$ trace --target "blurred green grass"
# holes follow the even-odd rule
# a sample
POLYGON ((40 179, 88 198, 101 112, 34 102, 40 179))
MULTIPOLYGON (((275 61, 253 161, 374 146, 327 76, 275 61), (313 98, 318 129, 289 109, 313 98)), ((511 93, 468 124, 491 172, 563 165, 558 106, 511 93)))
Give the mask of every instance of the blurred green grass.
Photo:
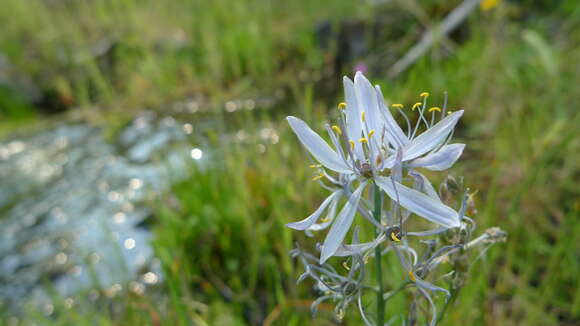
POLYGON ((357 11, 356 3, 324 1, 291 1, 273 4, 269 1, 213 1, 209 4, 203 1, 172 1, 162 2, 150 0, 48 1, 43 0, 21 1, 4 1, 0 16, 2 31, 0 48, 16 67, 34 78, 39 85, 52 91, 61 103, 84 105, 98 103, 131 107, 135 105, 157 105, 191 94, 219 97, 254 92, 256 88, 266 92, 273 81, 288 78, 294 71, 319 66, 322 59, 311 36, 314 23, 318 17, 327 17, 333 20, 357 11), (298 62, 302 65, 290 67, 298 62))
MULTIPOLYGON (((266 146, 265 152, 254 146, 216 143, 226 155, 213 171, 195 170, 189 179, 174 186, 170 193, 149 203, 156 208, 153 243, 164 270, 165 283, 145 296, 130 294, 115 299, 112 305, 81 303, 71 310, 58 305, 50 318, 31 311, 24 320, 57 325, 191 325, 232 325, 259 324, 269 315, 274 325, 333 324, 329 308, 323 306, 319 317, 311 320, 308 305, 313 296, 307 284, 294 285, 301 268, 287 254, 295 241, 309 241, 283 225, 307 215, 323 197, 323 192, 311 181, 306 156, 282 120, 284 111, 302 116, 319 127, 343 95, 318 96, 316 87, 296 81, 297 70, 322 70, 326 62, 312 35, 315 24, 322 18, 337 21, 351 17, 372 17, 372 7, 351 2, 294 1, 275 4, 269 1, 158 2, 154 1, 32 1, 6 0, 0 13, 0 48, 13 63, 35 79, 43 88, 55 91, 59 100, 81 106, 97 104, 117 115, 114 107, 131 108, 158 106, 191 94, 201 94, 217 101, 246 94, 267 94, 280 86, 292 88, 292 97, 269 113, 240 117, 237 123, 249 126, 272 124, 278 127, 280 142, 266 146), (103 39, 115 45, 114 65, 90 54, 103 39)), ((383 75, 371 75, 389 99, 410 106, 422 90, 431 92, 430 103, 441 104, 443 91, 448 91, 451 109, 466 108, 466 114, 455 137, 468 145, 462 161, 455 169, 477 193, 479 232, 497 224, 509 233, 508 243, 494 246, 485 258, 473 265, 469 279, 443 325, 575 325, 580 319, 580 288, 578 284, 580 242, 579 195, 580 139, 578 135, 580 86, 580 14, 573 1, 562 1, 549 12, 533 11, 532 2, 505 3, 493 11, 476 13, 470 19, 468 40, 457 46, 450 59, 428 55, 395 81, 386 80, 383 75)), ((2 111, 8 122, 17 120, 23 109, 2 111)), ((440 1, 428 1, 426 6, 435 12, 443 6, 440 1)), ((358 324, 355 310, 347 314, 346 324, 358 324)), ((398 300, 388 311, 406 311, 398 300)))

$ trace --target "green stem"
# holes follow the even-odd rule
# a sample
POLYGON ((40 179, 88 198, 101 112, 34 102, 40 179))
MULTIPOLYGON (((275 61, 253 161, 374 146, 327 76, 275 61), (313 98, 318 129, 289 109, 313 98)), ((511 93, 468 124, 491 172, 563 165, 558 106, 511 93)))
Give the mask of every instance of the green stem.
MULTIPOLYGON (((384 325, 384 319, 385 315, 384 311, 385 307, 385 301, 383 296, 384 290, 382 273, 381 256, 381 249, 379 245, 375 249, 376 273, 377 280, 378 284, 377 303, 377 325, 382 326, 384 325)), ((381 223, 381 217, 382 199, 379 188, 375 183, 374 188, 374 209, 373 216, 377 222, 381 223)), ((377 229, 377 236, 380 234, 381 230, 377 229)))

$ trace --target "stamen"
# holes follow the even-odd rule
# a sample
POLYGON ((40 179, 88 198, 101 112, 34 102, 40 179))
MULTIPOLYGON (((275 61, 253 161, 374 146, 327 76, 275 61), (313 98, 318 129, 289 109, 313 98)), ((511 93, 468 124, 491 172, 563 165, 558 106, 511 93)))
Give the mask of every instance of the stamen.
POLYGON ((390 237, 392 241, 396 242, 400 242, 401 241, 397 236, 395 232, 394 231, 390 233, 390 237))
POLYGON ((319 168, 323 166, 320 164, 313 164, 308 166, 311 168, 319 168))
POLYGON ((342 265, 348 272, 350 269, 350 268, 347 264, 345 260, 342 265))
POLYGON ((339 135, 342 135, 342 130, 337 125, 333 125, 331 128, 339 135))
POLYGON ((453 113, 455 111, 449 110, 447 113, 447 115, 449 115, 453 113))
POLYGON ((413 272, 411 271, 409 271, 408 275, 410 280, 414 282, 416 281, 416 278, 413 272))
POLYGON ((395 108, 403 108, 404 107, 403 104, 392 104, 392 107, 395 108))
POLYGON ((422 103, 420 102, 415 103, 412 107, 412 111, 413 111, 418 107, 422 105, 422 103))
POLYGON ((375 130, 373 129, 371 130, 370 130, 368 134, 368 138, 370 139, 375 132, 375 130))
POLYGON ((351 146, 351 150, 354 150, 355 146, 355 141, 351 140, 349 140, 350 146, 351 146))
POLYGON ((338 105, 338 109, 340 110, 344 110, 346 107, 347 106, 345 102, 340 102, 338 105))
POLYGON ((321 172, 320 174, 312 178, 313 181, 317 181, 323 178, 324 176, 323 172, 322 174, 321 172))
POLYGON ((320 222, 325 223, 331 220, 330 219, 329 217, 325 217, 321 219, 320 218, 320 222))
POLYGON ((437 107, 432 107, 427 111, 430 112, 436 111, 441 112, 441 108, 437 107))
POLYGON ((422 92, 420 95, 420 97, 428 97, 430 94, 427 92, 422 92))
POLYGON ((364 122, 365 120, 365 111, 362 111, 361 116, 362 121, 364 122))
POLYGON ((399 109, 399 113, 402 115, 406 122, 407 126, 407 131, 406 135, 409 139, 412 129, 411 128, 411 124, 409 119, 403 111, 399 109))
POLYGON ((360 138, 359 141, 361 143, 368 143, 368 139, 364 137, 362 138, 360 138))

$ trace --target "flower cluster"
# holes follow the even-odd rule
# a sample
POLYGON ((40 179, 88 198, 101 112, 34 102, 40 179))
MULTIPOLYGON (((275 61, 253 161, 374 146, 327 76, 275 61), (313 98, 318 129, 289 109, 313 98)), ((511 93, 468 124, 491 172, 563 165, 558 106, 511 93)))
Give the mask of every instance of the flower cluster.
MULTIPOLYGON (((466 214, 472 201, 467 189, 461 189, 456 210, 448 205, 451 189, 463 188, 462 183, 449 176, 437 190, 420 170, 443 171, 448 169, 461 157, 465 144, 451 143, 454 129, 463 114, 463 110, 453 112, 437 107, 427 108, 428 93, 420 93, 421 101, 414 104, 409 111, 400 104, 392 104, 406 124, 406 132, 400 127, 386 104, 379 86, 373 86, 362 73, 357 72, 353 81, 344 76, 345 102, 338 104, 340 114, 335 125, 326 125, 331 145, 309 127, 304 121, 292 116, 287 117, 290 127, 317 163, 310 166, 317 171, 313 179, 331 193, 311 215, 300 221, 287 224, 292 229, 305 231, 307 235, 329 228, 324 240, 318 247, 320 254, 312 255, 299 247, 292 251, 292 255, 299 258, 306 270, 299 281, 309 277, 315 280, 317 289, 323 294, 313 304, 314 309, 321 301, 330 300, 336 302, 337 315, 341 317, 346 307, 355 301, 367 326, 375 324, 365 311, 364 292, 377 292, 377 307, 376 324, 384 325, 384 304, 393 295, 407 288, 415 288, 416 298, 423 297, 431 307, 431 326, 437 322, 436 307, 432 295, 438 293, 450 297, 450 292, 427 281, 427 277, 435 267, 456 257, 468 245, 475 224, 466 214), (381 265, 382 257, 392 251, 406 273, 406 280, 399 289, 385 292, 381 265), (346 243, 345 239, 354 223, 357 212, 375 231, 373 240, 360 242, 360 225, 352 229, 352 243, 346 243), (416 231, 407 229, 414 216, 418 216, 435 225, 430 230, 416 231), (375 278, 377 284, 370 284, 368 273, 365 267, 370 259, 377 259, 375 278), (429 238, 420 242, 424 252, 421 256, 411 245, 408 237, 429 238), (345 273, 338 272, 329 260, 333 256, 343 260, 345 273), (444 243, 434 236, 455 234, 453 242, 444 243), (405 111, 418 116, 414 124, 405 111)), ((409 319, 416 318, 410 311, 409 319)), ((411 306, 418 305, 415 300, 411 306)), ((496 236, 494 241, 502 237, 496 236)))

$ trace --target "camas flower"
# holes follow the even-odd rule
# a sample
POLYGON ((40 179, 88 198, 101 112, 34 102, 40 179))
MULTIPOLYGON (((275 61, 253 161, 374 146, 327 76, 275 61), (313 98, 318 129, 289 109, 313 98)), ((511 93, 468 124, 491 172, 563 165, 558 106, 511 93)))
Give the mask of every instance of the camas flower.
POLYGON ((446 228, 459 226, 459 216, 457 212, 444 204, 439 200, 404 185, 395 178, 385 176, 385 170, 393 168, 397 164, 409 167, 423 167, 434 170, 442 170, 451 166, 461 154, 464 144, 444 145, 463 112, 459 111, 449 115, 437 123, 427 123, 423 116, 425 103, 420 111, 427 128, 420 136, 414 137, 419 126, 405 134, 386 107, 380 88, 374 86, 358 71, 353 82, 346 76, 343 80, 346 102, 338 105, 341 110, 340 123, 332 126, 326 125, 334 149, 302 120, 292 116, 287 117, 290 126, 301 142, 314 158, 321 163, 319 176, 314 178, 326 178, 336 185, 336 180, 327 174, 324 168, 338 173, 341 180, 349 180, 330 195, 313 214, 301 221, 287 224, 288 227, 300 230, 307 230, 314 226, 324 211, 335 204, 343 195, 347 197, 347 202, 337 216, 327 216, 326 227, 332 220, 332 225, 322 245, 320 263, 324 262, 338 250, 352 223, 362 194, 366 185, 372 180, 393 200, 409 211, 446 228), (350 192, 350 186, 355 179, 361 181, 354 191, 350 192))

